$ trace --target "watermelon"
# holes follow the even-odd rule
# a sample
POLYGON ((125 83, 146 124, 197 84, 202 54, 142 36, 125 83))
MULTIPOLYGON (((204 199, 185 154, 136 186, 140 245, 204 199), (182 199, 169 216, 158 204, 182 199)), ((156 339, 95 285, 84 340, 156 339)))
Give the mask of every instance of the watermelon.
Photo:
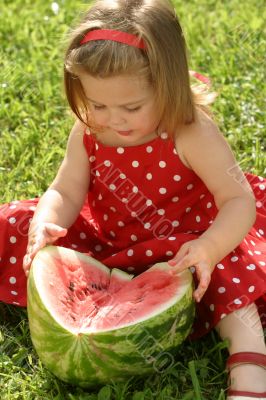
POLYGON ((192 275, 188 269, 177 276, 167 262, 155 264, 136 277, 118 269, 111 270, 98 261, 84 254, 66 248, 55 246, 48 246, 39 251, 33 260, 28 281, 28 314, 30 331, 33 344, 41 361, 54 374, 63 381, 83 387, 89 387, 127 379, 135 375, 143 375, 161 371, 173 363, 173 352, 184 340, 191 330, 194 314, 194 303, 192 299, 192 275))

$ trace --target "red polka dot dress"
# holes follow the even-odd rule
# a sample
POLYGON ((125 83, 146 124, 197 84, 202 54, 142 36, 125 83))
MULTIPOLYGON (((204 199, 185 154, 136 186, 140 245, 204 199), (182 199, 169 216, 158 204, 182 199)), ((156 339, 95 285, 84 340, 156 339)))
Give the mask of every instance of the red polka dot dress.
MULTIPOLYGON (((165 261, 172 258, 182 244, 198 237, 211 225, 218 211, 213 197, 199 177, 182 163, 175 149, 173 141, 165 133, 149 142, 141 145, 126 147, 113 147, 104 145, 96 141, 92 135, 84 132, 84 145, 88 154, 91 175, 87 201, 74 224, 69 228, 67 236, 58 240, 56 244, 89 254, 110 267, 116 267, 137 274, 156 262, 165 261)), ((261 316, 266 316, 266 211, 266 180, 258 176, 246 174, 256 196, 257 214, 256 222, 248 234, 238 247, 215 266, 209 287, 202 300, 197 306, 197 310, 192 337, 199 337, 206 333, 229 313, 252 302, 256 302, 261 316)), ((22 260, 26 249, 28 227, 38 200, 16 201, 3 205, 0 210, 0 301, 26 307, 26 280, 22 267, 22 260)))

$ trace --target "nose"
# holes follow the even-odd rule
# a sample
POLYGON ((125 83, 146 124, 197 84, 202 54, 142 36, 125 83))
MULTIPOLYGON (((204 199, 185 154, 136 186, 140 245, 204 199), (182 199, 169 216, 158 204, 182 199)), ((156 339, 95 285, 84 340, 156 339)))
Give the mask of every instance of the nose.
POLYGON ((123 115, 122 115, 120 110, 110 110, 109 115, 109 125, 113 127, 119 127, 124 124, 125 124, 126 121, 123 115))

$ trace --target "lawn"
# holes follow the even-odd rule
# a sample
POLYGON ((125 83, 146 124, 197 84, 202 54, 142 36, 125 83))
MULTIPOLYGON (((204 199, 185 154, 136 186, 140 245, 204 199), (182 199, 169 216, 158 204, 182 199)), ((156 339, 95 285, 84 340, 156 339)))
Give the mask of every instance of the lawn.
MULTIPOLYGON (((0 0, 0 185, 1 203, 13 200, 41 196, 53 178, 64 153, 68 133, 73 121, 64 98, 62 80, 63 39, 68 27, 86 6, 82 1, 60 0, 57 4, 41 0, 0 0)), ((185 32, 189 49, 190 68, 204 73, 212 79, 213 87, 219 94, 213 108, 220 128, 229 142, 242 169, 265 176, 266 156, 265 147, 266 143, 264 114, 265 110, 265 32, 263 28, 265 9, 263 0, 243 0, 240 7, 239 0, 191 0, 187 2, 175 0, 176 8, 185 32)), ((227 377, 224 368, 227 355, 226 343, 221 343, 214 331, 197 342, 186 341, 177 352, 175 364, 164 372, 147 379, 133 378, 124 384, 113 383, 93 391, 87 391, 64 384, 52 376, 39 361, 32 346, 29 334, 26 310, 0 304, 0 400, 46 400, 50 399, 85 400, 151 400, 206 400, 224 400, 227 377)))

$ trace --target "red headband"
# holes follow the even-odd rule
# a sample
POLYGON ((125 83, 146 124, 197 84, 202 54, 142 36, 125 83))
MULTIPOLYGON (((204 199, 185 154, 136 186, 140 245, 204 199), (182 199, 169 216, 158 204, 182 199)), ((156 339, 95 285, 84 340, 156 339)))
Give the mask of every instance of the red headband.
POLYGON ((116 30, 102 29, 96 29, 98 30, 93 30, 88 32, 81 41, 79 45, 82 45, 90 41, 99 40, 109 40, 127 44, 127 45, 142 49, 146 49, 146 47, 145 43, 143 39, 139 39, 136 35, 116 30))

